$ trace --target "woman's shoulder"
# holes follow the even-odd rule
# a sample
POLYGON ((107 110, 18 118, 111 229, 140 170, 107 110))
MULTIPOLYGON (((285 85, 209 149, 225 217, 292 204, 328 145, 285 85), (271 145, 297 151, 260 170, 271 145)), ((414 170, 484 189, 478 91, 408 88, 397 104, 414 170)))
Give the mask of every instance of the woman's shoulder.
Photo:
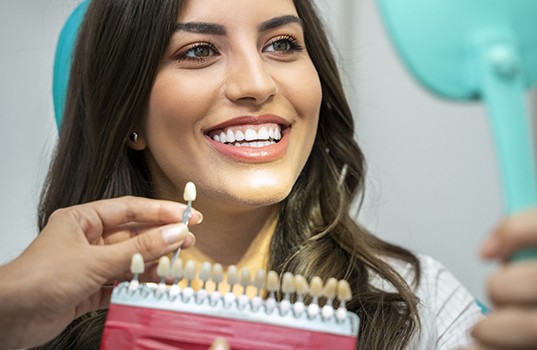
MULTIPOLYGON (((439 260, 424 254, 417 254, 420 265, 420 276, 418 285, 414 287, 414 292, 419 301, 419 308, 422 327, 421 344, 433 345, 437 349, 451 349, 472 343, 468 332, 476 322, 483 317, 482 313, 473 296, 453 274, 439 260)), ((414 286, 415 271, 411 263, 390 258, 389 263, 410 286, 414 286)))
POLYGON ((453 274, 446 266, 436 259, 428 255, 422 254, 416 254, 420 265, 419 281, 417 285, 414 282, 416 274, 413 263, 390 258, 388 262, 394 269, 413 289, 420 302, 437 311, 450 306, 466 305, 469 303, 475 303, 475 299, 472 295, 466 288, 453 274), (449 301, 448 305, 445 304, 449 301))
MULTIPOLYGON (((448 269, 440 262, 431 256, 424 254, 415 254, 419 262, 420 274, 420 285, 423 282, 430 282, 431 280, 436 280, 435 276, 441 275, 445 273, 451 275, 448 269)), ((406 280, 409 285, 412 285, 416 275, 416 272, 414 268, 414 264, 408 261, 392 258, 387 258, 386 260, 391 267, 404 279, 406 280)))

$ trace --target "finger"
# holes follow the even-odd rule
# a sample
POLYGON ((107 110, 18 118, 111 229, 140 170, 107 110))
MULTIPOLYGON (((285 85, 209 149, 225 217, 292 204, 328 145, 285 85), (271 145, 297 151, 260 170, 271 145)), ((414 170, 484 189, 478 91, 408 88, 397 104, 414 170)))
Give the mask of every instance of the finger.
POLYGON ((115 244, 129 239, 148 232, 155 229, 158 229, 162 225, 146 224, 139 224, 130 223, 115 227, 105 230, 102 234, 102 239, 100 239, 101 243, 106 245, 115 244))
POLYGON ((224 338, 218 337, 220 338, 216 338, 209 350, 230 350, 230 347, 226 339, 224 338))
POLYGON ((537 247, 537 210, 533 209, 513 215, 503 220, 497 228, 484 242, 481 249, 481 254, 484 258, 491 259, 506 259, 520 249, 530 247, 537 247))
POLYGON ((473 328, 472 334, 483 347, 495 349, 535 349, 537 342, 537 310, 534 308, 502 308, 494 311, 491 315, 480 322, 473 328))
MULTIPOLYGON (((122 197, 81 204, 68 209, 78 222, 90 241, 94 240, 101 235, 104 230, 129 223, 163 224, 176 223, 181 222, 183 213, 186 208, 184 204, 169 201, 150 199, 138 197, 122 197)), ((194 225, 202 221, 202 214, 193 209, 191 218, 189 224, 194 225)))
POLYGON ((520 305, 529 304, 537 304, 537 274, 534 272, 537 271, 537 261, 525 261, 515 264, 508 264, 503 267, 488 280, 488 288, 490 300, 497 306, 501 306, 507 304, 516 304, 520 305))
POLYGON ((111 278, 129 270, 131 259, 135 253, 140 253, 143 257, 145 261, 151 261, 159 258, 174 251, 179 247, 186 248, 192 246, 195 242, 194 235, 190 232, 185 224, 173 224, 160 227, 139 235, 128 240, 115 244, 103 247, 99 247, 102 258, 109 262, 105 265, 111 270, 106 271, 107 278, 111 278))

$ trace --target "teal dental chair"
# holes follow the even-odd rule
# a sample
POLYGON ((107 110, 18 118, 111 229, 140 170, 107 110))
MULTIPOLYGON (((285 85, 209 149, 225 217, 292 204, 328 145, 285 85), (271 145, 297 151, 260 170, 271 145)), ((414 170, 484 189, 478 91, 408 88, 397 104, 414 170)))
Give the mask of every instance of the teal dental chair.
POLYGON ((72 55, 78 32, 80 26, 87 9, 89 1, 83 1, 77 6, 68 18, 61 31, 58 41, 55 56, 53 76, 53 103, 56 122, 58 127, 60 127, 65 105, 69 75, 71 65, 72 55))

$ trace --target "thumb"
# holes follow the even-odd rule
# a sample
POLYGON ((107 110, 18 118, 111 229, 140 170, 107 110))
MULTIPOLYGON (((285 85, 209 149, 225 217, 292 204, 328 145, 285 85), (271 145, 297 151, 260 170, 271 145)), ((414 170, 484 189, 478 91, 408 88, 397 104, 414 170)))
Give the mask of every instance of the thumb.
POLYGON ((124 241, 104 247, 107 251, 105 253, 109 261, 113 271, 110 271, 110 277, 123 272, 129 269, 132 257, 136 253, 140 253, 143 257, 145 261, 152 261, 172 252, 181 247, 186 248, 192 246, 195 242, 195 237, 189 230, 187 225, 180 223, 156 227, 134 237, 124 241))

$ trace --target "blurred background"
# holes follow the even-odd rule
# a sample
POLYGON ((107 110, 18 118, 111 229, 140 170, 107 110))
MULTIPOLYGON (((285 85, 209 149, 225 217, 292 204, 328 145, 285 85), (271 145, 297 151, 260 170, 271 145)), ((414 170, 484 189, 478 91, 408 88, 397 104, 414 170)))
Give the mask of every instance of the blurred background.
MULTIPOLYGON (((380 236, 417 252, 431 255, 444 264, 477 297, 486 302, 485 281, 496 266, 481 261, 477 254, 481 242, 502 217, 502 205, 496 164, 484 108, 481 104, 448 102, 432 95, 419 86, 401 64, 386 35, 374 0, 316 0, 330 29, 352 107, 356 116, 357 138, 366 155, 368 163, 368 177, 365 202, 358 216, 360 221, 380 236)), ((52 104, 52 71, 55 47, 62 24, 80 0, 0 0, 0 115, 3 133, 0 138, 0 263, 4 263, 21 253, 37 233, 36 210, 40 190, 57 137, 52 104)), ((536 114, 537 93, 533 90, 528 97, 532 116, 536 114)))

